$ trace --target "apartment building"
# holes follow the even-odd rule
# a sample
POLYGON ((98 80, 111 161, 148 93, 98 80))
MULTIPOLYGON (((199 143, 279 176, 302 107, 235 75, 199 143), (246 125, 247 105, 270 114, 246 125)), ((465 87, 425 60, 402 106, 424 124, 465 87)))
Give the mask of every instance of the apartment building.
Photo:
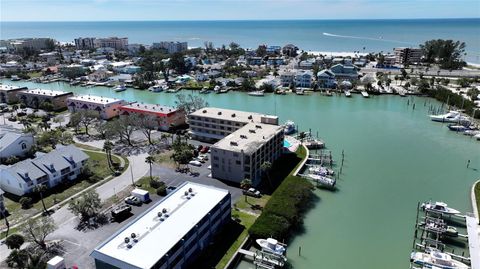
POLYGON ((186 114, 184 110, 172 107, 164 106, 157 104, 132 103, 125 105, 119 107, 120 111, 120 116, 129 115, 136 115, 144 117, 148 117, 150 119, 149 124, 150 127, 156 129, 166 131, 186 124, 186 114))
POLYGON ((13 156, 20 157, 25 157, 31 149, 34 144, 34 137, 32 133, 25 133, 18 129, 3 125, 5 126, 0 126, 0 163, 13 156))
POLYGON ((395 62, 398 64, 410 64, 417 63, 421 62, 421 59, 423 55, 422 49, 418 48, 396 47, 398 48, 394 48, 395 62))
POLYGON ((102 97, 100 96, 83 95, 79 96, 75 96, 67 98, 68 108, 69 112, 76 112, 84 110, 98 111, 100 118, 107 120, 119 115, 120 111, 119 107, 127 104, 127 102, 121 99, 102 97))
POLYGON ((0 84, 0 103, 5 103, 9 104, 16 103, 19 101, 17 94, 21 91, 29 89, 26 87, 8 85, 0 84))
POLYGON ((231 196, 227 190, 191 182, 185 182, 174 191, 141 214, 96 248, 90 255, 95 261, 96 269, 111 269, 116 268, 129 269, 152 268, 157 269, 186 268, 194 262, 196 257, 207 247, 216 233, 222 229, 225 224, 231 221, 231 196))
POLYGON ((116 50, 126 50, 128 45, 128 38, 126 37, 122 38, 116 37, 109 37, 107 38, 96 38, 94 41, 94 47, 97 48, 112 48, 116 50))
POLYGON ((20 38, 22 39, 7 40, 8 44, 7 44, 9 49, 12 49, 17 51, 26 48, 38 51, 38 50, 42 50, 46 49, 51 48, 52 44, 54 44, 54 40, 50 38, 20 38))
POLYGON ((17 96, 21 102, 22 102, 27 106, 34 108, 39 108, 44 102, 48 102, 52 104, 54 110, 61 110, 67 108, 67 100, 69 97, 73 97, 73 93, 69 92, 49 90, 39 89, 29 89, 18 92, 17 96))
POLYGON ((248 123, 260 123, 278 125, 278 116, 264 115, 257 113, 234 110, 210 107, 205 107, 194 112, 188 115, 188 123, 190 127, 190 134, 193 139, 208 142, 215 142, 240 129, 248 123))
POLYGON ((262 174, 261 165, 266 162, 273 163, 282 153, 284 137, 283 126, 258 123, 249 123, 218 142, 211 147, 211 153, 212 177, 218 179, 239 183, 246 178, 250 179, 255 187, 261 182, 262 174))
POLYGON ((152 48, 159 49, 164 49, 170 54, 186 51, 188 48, 188 43, 186 42, 179 42, 165 41, 161 41, 163 42, 154 43, 152 44, 152 48))
POLYGON ((94 44, 95 38, 91 37, 88 37, 84 38, 80 37, 74 39, 76 49, 83 50, 87 50, 94 49, 95 47, 95 42, 94 44))

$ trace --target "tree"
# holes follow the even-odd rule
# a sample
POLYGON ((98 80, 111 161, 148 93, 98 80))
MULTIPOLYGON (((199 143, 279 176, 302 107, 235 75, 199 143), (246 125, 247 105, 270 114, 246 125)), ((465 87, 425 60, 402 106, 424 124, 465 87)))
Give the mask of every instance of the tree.
POLYGON ((85 130, 85 134, 89 136, 90 135, 88 131, 89 126, 95 122, 99 119, 99 114, 97 111, 89 110, 81 110, 81 111, 73 113, 74 114, 78 113, 79 115, 78 123, 82 125, 84 125, 83 126, 85 130))
MULTIPOLYGON (((252 185, 252 181, 250 179, 247 178, 243 179, 240 183, 240 187, 245 190, 248 190, 252 185)), ((247 200, 247 195, 243 195, 245 196, 245 202, 249 202, 247 200)))
POLYGON ((104 144, 103 149, 105 152, 107 157, 107 161, 109 168, 112 172, 114 171, 112 167, 112 157, 111 152, 113 148, 114 145, 113 144, 110 140, 105 140, 104 144))
POLYGON ((155 160, 153 156, 147 156, 145 160, 145 162, 149 164, 149 168, 150 178, 151 182, 153 180, 152 171, 152 164, 153 164, 155 160))
POLYGON ((81 221, 86 221, 93 217, 97 215, 102 205, 101 200, 98 194, 95 190, 90 190, 83 193, 79 198, 73 199, 69 202, 68 209, 74 214, 80 216, 81 221))
POLYGON ((266 50, 266 46, 265 45, 261 45, 257 48, 256 53, 256 54, 258 57, 262 57, 266 56, 267 52, 266 50))
POLYGON ((42 184, 38 184, 33 188, 34 192, 38 193, 40 197, 44 212, 44 213, 48 215, 49 213, 44 202, 43 195, 43 194, 47 189, 47 187, 46 186, 42 184))
POLYGON ((59 126, 62 126, 62 122, 66 121, 65 120, 64 116, 63 115, 59 115, 57 116, 53 119, 53 123, 54 122, 59 124, 59 126))
POLYGON ((102 139, 105 139, 110 138, 115 135, 115 132, 113 128, 112 127, 112 122, 110 121, 100 121, 100 120, 95 123, 95 129, 99 134, 102 139))
POLYGON ((19 234, 12 234, 5 239, 5 243, 9 249, 18 249, 23 245, 24 241, 25 241, 23 236, 19 234))
POLYGON ((172 144, 172 147, 174 151, 171 157, 175 162, 178 166, 183 165, 187 165, 189 162, 194 156, 194 147, 191 145, 187 143, 182 141, 181 135, 177 135, 176 137, 176 141, 172 144))
POLYGON ((273 187, 270 177, 270 171, 272 167, 272 164, 269 162, 267 161, 263 163, 262 164, 260 167, 261 170, 266 174, 268 182, 269 182, 270 186, 270 187, 274 188, 273 187))
POLYGON ((171 67, 171 68, 175 70, 177 74, 184 74, 188 71, 186 67, 184 59, 184 55, 181 53, 173 53, 171 57, 169 63, 171 67))
POLYGON ((13 249, 5 260, 9 268, 25 268, 26 265, 28 261, 28 252, 25 250, 13 249))
POLYGON ((79 113, 71 113, 70 117, 69 126, 73 127, 74 129, 75 134, 78 134, 79 132, 79 128, 81 120, 81 114, 79 113))
POLYGON ((56 226, 53 220, 49 215, 45 217, 40 217, 36 219, 29 219, 23 229, 23 233, 27 241, 35 244, 43 250, 48 250, 47 245, 45 240, 48 235, 55 231, 56 226))
POLYGON ((441 68, 448 69, 458 69, 466 65, 462 58, 465 52, 465 48, 466 46, 464 42, 449 40, 438 39, 436 40, 430 40, 419 46, 423 52, 425 58, 425 62, 430 63, 439 63, 441 68))
POLYGON ((21 204, 21 208, 23 209, 27 209, 31 207, 32 203, 32 199, 29 197, 23 196, 25 197, 20 198, 19 203, 21 204))
POLYGON ((133 133, 137 128, 137 124, 138 116, 134 114, 129 114, 131 115, 124 115, 120 116, 120 118, 113 121, 112 122, 112 129, 116 132, 117 132, 119 136, 121 141, 126 141, 129 146, 133 146, 131 138, 133 133))
POLYGON ((137 128, 144 134, 147 139, 149 144, 153 146, 152 135, 153 131, 155 130, 158 125, 158 122, 155 116, 151 115, 139 115, 138 118, 137 124, 137 128))
POLYGON ((190 113, 199 109, 209 106, 208 102, 200 96, 191 94, 187 95, 182 94, 178 94, 174 97, 176 97, 175 104, 178 109, 183 109, 185 112, 190 113))

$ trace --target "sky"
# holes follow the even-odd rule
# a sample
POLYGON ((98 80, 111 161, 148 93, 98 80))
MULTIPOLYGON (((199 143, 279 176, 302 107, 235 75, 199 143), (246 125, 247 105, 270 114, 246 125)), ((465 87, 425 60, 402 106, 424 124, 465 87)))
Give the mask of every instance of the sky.
POLYGON ((383 19, 387 18, 398 19, 425 18, 480 18, 480 0, 319 0, 0 0, 0 21, 118 21, 141 20, 259 20, 282 19, 383 19))

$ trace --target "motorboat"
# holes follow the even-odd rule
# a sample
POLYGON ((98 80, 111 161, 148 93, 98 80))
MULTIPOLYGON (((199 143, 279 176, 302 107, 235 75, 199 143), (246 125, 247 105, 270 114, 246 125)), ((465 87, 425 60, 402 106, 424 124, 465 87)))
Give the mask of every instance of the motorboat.
POLYGON ((456 269, 467 269, 470 267, 465 264, 455 260, 449 255, 441 252, 437 250, 433 250, 428 253, 420 252, 412 252, 410 257, 411 262, 428 268, 456 269))
POLYGON ((206 94, 210 93, 210 89, 206 87, 203 87, 202 90, 201 89, 199 93, 202 94, 206 94))
POLYGON ((352 97, 351 92, 348 90, 347 90, 344 92, 346 97, 352 97))
POLYGON ((127 90, 126 86, 122 84, 123 85, 119 85, 114 88, 114 91, 117 92, 121 92, 127 90))
POLYGON ((433 212, 438 213, 451 215, 460 214, 461 212, 455 209, 448 207, 448 205, 446 203, 442 202, 434 202, 430 201, 422 204, 421 207, 424 210, 433 212))
POLYGON ((254 91, 248 92, 248 95, 253 96, 264 96, 264 91, 262 90, 260 91, 254 91))
POLYGON ((336 182, 336 180, 335 179, 324 176, 313 174, 308 175, 310 178, 319 184, 325 187, 333 188, 335 186, 336 182))
POLYGON ((458 231, 455 227, 451 226, 447 226, 443 220, 441 219, 429 219, 427 218, 425 222, 420 222, 420 226, 424 227, 425 230, 451 237, 457 237, 458 235, 458 231))
POLYGON ((286 249, 284 245, 279 243, 278 242, 277 240, 272 238, 267 238, 269 239, 257 239, 256 242, 262 249, 262 250, 273 253, 279 255, 284 255, 286 249))
POLYGON ((478 134, 480 134, 480 131, 478 130, 470 129, 465 131, 464 130, 463 134, 469 136, 474 136, 478 134))
POLYGON ((369 98, 369 94, 365 91, 361 91, 361 95, 365 98, 369 98))
POLYGON ((449 124, 448 127, 451 131, 462 132, 467 131, 465 130, 469 130, 469 128, 463 125, 455 124, 449 124))
POLYGON ((480 141, 480 134, 477 134, 473 136, 475 138, 480 141))
POLYGON ((148 90, 152 92, 162 92, 164 90, 162 86, 158 85, 155 85, 148 88, 148 90))
POLYGON ((12 75, 11 77, 11 81, 17 81, 22 80, 16 75, 12 75))
POLYGON ((305 94, 303 89, 299 89, 301 90, 296 90, 295 94, 296 93, 298 95, 304 95, 305 94))
POLYGON ((332 176, 334 175, 334 171, 325 167, 321 166, 316 166, 318 167, 311 167, 308 169, 311 174, 313 174, 323 176, 332 176))
POLYGON ((442 122, 457 123, 467 123, 471 121, 467 118, 469 117, 462 116, 460 112, 458 111, 449 111, 448 113, 439 115, 432 115, 428 116, 430 117, 432 121, 442 122))
POLYGON ((284 134, 288 135, 291 134, 295 133, 296 129, 295 123, 293 121, 289 120, 284 124, 284 134))

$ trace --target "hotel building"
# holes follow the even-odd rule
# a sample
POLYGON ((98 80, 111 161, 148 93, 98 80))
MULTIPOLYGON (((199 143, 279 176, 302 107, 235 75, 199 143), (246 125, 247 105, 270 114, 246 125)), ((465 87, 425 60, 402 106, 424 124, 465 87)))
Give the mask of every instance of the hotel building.
POLYGON ((126 50, 128 45, 128 38, 124 37, 125 38, 114 37, 110 37, 108 38, 96 38, 94 41, 94 47, 97 48, 112 48, 116 50, 126 50))
POLYGON ((69 112, 75 112, 83 110, 87 110, 98 111, 100 118, 107 120, 112 118, 118 116, 120 111, 119 107, 128 103, 121 99, 101 97, 97 96, 84 95, 80 96, 74 96, 67 99, 69 112))
POLYGON ((284 134, 282 126, 257 123, 248 123, 240 129, 229 135, 215 144, 211 148, 211 153, 212 177, 218 179, 239 183, 244 179, 250 179, 255 187, 260 183, 262 174, 261 165, 266 162, 273 163, 277 158, 281 156, 283 148, 284 134))
POLYGON ((278 125, 278 116, 264 115, 257 113, 210 107, 205 107, 194 112, 188 115, 188 123, 190 126, 190 134, 193 139, 208 142, 215 142, 223 138, 241 128, 248 123, 263 123, 267 124, 278 125))
POLYGON ((186 115, 184 110, 172 107, 162 106, 157 104, 130 103, 132 104, 124 105, 119 107, 121 116, 126 115, 137 115, 151 118, 150 122, 150 126, 155 129, 166 131, 179 126, 185 125, 186 115))
POLYGON ((194 261, 197 256, 208 246, 214 236, 223 226, 231 220, 231 197, 228 191, 210 186, 189 182, 185 182, 173 192, 126 225, 96 248, 90 255, 95 261, 96 269, 105 269, 116 268, 129 269, 152 268, 156 269, 179 268, 185 268, 194 261))
POLYGON ((187 42, 175 42, 167 41, 163 41, 161 42, 152 44, 152 48, 160 49, 164 49, 170 54, 186 51, 188 49, 188 45, 187 42))
POLYGON ((423 54, 422 50, 420 48, 416 48, 398 47, 399 48, 394 48, 394 50, 395 60, 397 64, 408 64, 417 63, 421 62, 421 58, 423 54))
POLYGON ((53 110, 61 110, 67 108, 67 100, 69 97, 73 97, 73 93, 69 92, 49 90, 39 89, 31 89, 27 90, 20 91, 17 95, 20 101, 26 105, 33 108, 38 108, 44 102, 50 102, 53 106, 53 110))

